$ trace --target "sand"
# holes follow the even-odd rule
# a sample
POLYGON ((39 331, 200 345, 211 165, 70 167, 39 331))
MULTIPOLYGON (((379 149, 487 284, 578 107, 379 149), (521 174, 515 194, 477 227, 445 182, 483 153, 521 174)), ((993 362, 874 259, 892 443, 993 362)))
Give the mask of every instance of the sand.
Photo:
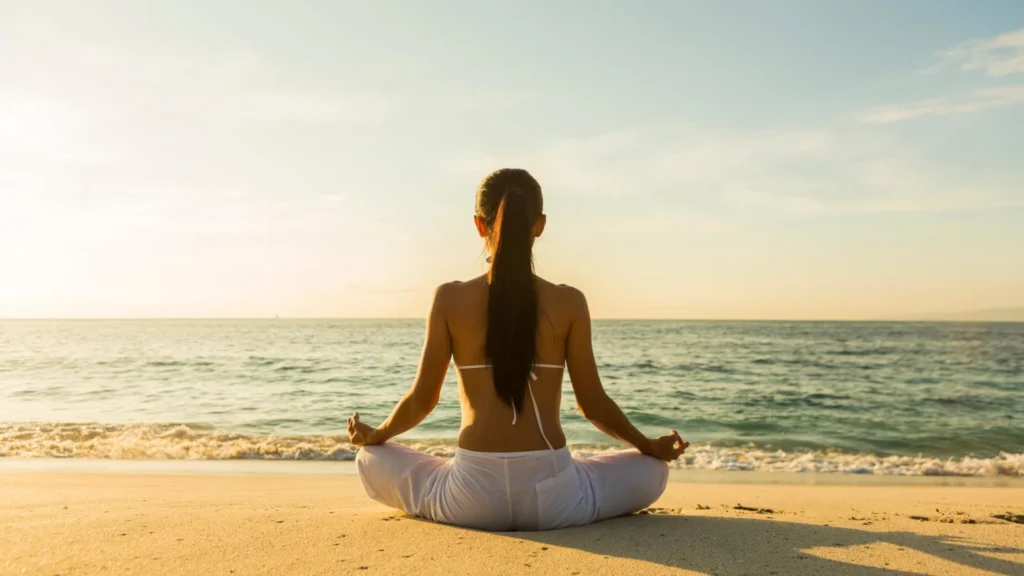
POLYGON ((367 499, 354 476, 303 476, 263 477, 219 475, 107 474, 36 471, 0 473, 0 574, 451 574, 642 574, 646 576, 661 574, 1024 574, 1024 525, 993 517, 1008 512, 1024 514, 1024 487, 768 485, 672 482, 663 498, 648 512, 584 527, 544 533, 486 533, 430 523, 393 512, 367 499))

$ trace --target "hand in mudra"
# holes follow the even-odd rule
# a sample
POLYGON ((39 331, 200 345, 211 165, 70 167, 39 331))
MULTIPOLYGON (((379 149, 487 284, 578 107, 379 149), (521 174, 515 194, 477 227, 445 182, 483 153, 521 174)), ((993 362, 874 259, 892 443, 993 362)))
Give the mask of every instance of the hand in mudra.
POLYGON ((377 439, 378 433, 377 429, 365 423, 361 422, 358 412, 348 419, 348 430, 350 442, 353 446, 374 445, 382 443, 377 439))
POLYGON ((643 451, 644 454, 666 461, 673 461, 683 454, 690 444, 682 439, 677 431, 672 429, 670 434, 650 439, 646 450, 643 451))

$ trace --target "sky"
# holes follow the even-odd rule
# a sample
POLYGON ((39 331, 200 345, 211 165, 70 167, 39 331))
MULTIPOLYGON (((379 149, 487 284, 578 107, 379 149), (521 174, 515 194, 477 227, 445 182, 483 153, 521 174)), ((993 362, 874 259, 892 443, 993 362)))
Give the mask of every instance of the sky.
POLYGON ((793 1, 380 1, 376 2, 162 1, 0 1, 0 317, 423 317, 436 284, 479 275, 487 266, 472 221, 476 185, 491 170, 512 165, 532 171, 544 189, 548 228, 534 249, 540 276, 583 289, 597 318, 869 319, 1024 305, 1024 3, 1017 0, 793 1))

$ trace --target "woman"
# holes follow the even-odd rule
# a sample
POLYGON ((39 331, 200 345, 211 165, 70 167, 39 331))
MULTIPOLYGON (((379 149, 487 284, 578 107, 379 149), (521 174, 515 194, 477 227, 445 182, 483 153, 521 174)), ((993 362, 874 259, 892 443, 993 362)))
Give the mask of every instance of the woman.
POLYGON ((634 512, 652 504, 666 488, 669 461, 677 459, 689 445, 675 432, 651 440, 639 432, 606 394, 599 379, 591 342, 591 320, 584 294, 569 286, 552 284, 533 274, 532 245, 545 229, 541 187, 525 169, 501 169, 486 177, 477 191, 475 224, 489 254, 490 272, 471 281, 447 283, 437 288, 429 315, 425 345, 415 382, 383 424, 375 428, 361 421, 357 412, 349 420, 350 443, 363 447, 356 458, 358 473, 369 496, 388 506, 435 521, 488 530, 543 530, 583 524, 634 512), (419 424, 435 408, 452 357, 459 372, 462 424, 454 459, 435 457, 387 441, 419 424), (574 460, 568 450, 559 419, 563 366, 567 366, 580 412, 601 431, 637 449, 574 460))

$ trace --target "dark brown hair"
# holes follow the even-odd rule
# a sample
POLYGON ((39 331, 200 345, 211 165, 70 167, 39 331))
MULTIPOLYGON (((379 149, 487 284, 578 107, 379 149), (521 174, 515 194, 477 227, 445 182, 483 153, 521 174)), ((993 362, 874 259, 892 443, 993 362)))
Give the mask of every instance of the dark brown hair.
POLYGON ((520 169, 500 169, 487 176, 477 189, 476 214, 484 221, 487 234, 487 244, 492 254, 489 274, 489 292, 485 354, 491 364, 495 389, 501 400, 518 412, 523 408, 525 390, 536 355, 536 334, 538 318, 538 299, 532 253, 534 225, 543 212, 543 199, 540 185, 527 171, 520 169))

